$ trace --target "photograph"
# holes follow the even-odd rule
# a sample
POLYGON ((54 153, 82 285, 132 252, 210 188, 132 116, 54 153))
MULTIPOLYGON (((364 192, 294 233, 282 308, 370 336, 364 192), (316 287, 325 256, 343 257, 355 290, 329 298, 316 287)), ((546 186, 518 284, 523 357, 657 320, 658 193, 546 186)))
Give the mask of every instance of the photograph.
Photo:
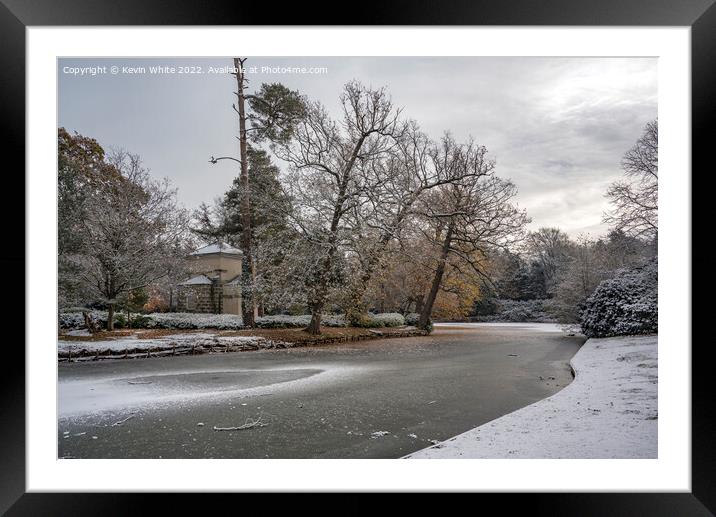
POLYGON ((56 57, 57 284, 43 287, 57 309, 57 459, 411 459, 658 459, 658 229, 659 58, 652 56, 240 56, 204 57, 56 57))

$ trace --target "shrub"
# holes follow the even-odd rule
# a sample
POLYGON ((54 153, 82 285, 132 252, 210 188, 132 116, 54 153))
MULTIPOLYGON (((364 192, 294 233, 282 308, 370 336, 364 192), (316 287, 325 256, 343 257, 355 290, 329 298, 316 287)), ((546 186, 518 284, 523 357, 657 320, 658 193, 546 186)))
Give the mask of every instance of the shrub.
POLYGON ((349 326, 365 328, 368 327, 374 327, 378 326, 377 322, 374 322, 370 314, 359 309, 352 309, 347 312, 344 317, 348 322, 349 326))
POLYGON ((420 314, 416 313, 410 313, 405 316, 405 324, 411 326, 416 326, 419 320, 420 316, 420 314))
POLYGON ((496 315, 499 311, 499 300, 494 297, 490 296, 477 300, 474 304, 474 311, 475 316, 481 317, 488 316, 492 316, 496 315))
MULTIPOLYGON (((225 330, 236 330, 244 328, 241 316, 226 314, 181 313, 152 313, 147 315, 138 314, 132 317, 131 327, 136 328, 195 329, 210 328, 225 330)), ((257 328, 306 328, 310 322, 311 315, 273 315, 257 318, 256 323, 257 328)), ((364 327, 390 327, 401 326, 405 324, 405 320, 401 314, 396 313, 374 314, 369 313, 364 327)), ((59 326, 63 329, 78 329, 84 327, 84 318, 82 312, 64 312, 59 313, 59 326)), ((321 325, 328 327, 343 327, 347 326, 344 316, 339 314, 323 314, 321 325)), ((107 319, 107 311, 90 311, 94 320, 102 327, 106 327, 107 319)), ((114 321, 117 328, 123 328, 127 326, 126 316, 122 313, 115 313, 114 321)))
POLYGON ((77 312, 74 307, 69 312, 61 311, 58 316, 58 324, 61 329, 76 329, 83 328, 85 324, 83 313, 84 311, 88 312, 99 328, 106 328, 107 318, 107 312, 105 311, 92 310, 85 308, 81 308, 77 312))
MULTIPOLYGON (((260 328, 304 328, 308 326, 311 319, 311 315, 274 315, 257 318, 256 326, 260 328)), ((342 327, 347 326, 342 315, 324 314, 321 319, 322 326, 333 327, 342 327)))
POLYGON ((228 314, 175 313, 153 313, 146 316, 151 320, 148 327, 163 328, 190 329, 212 328, 224 330, 237 330, 243 328, 243 322, 241 316, 228 314))
POLYGON ((330 327, 344 327, 348 326, 343 315, 337 314, 324 314, 322 318, 322 325, 330 327))
POLYGON ((373 323, 378 324, 374 326, 385 327, 396 327, 405 325, 405 319, 402 314, 398 313, 386 313, 376 314, 370 313, 369 316, 373 323))
POLYGON ((288 315, 276 315, 272 316, 265 316, 256 319, 256 326, 259 328, 304 328, 309 324, 311 317, 310 315, 300 315, 296 316, 288 315))
POLYGON ((497 315, 498 321, 517 322, 546 322, 553 321, 545 311, 543 300, 528 300, 524 301, 508 300, 500 300, 500 311, 497 315))
POLYGON ((369 317, 361 321, 354 321, 352 326, 360 328, 377 328, 385 326, 378 321, 374 319, 369 317))
POLYGON ((429 319, 427 324, 424 330, 427 331, 428 334, 432 333, 434 327, 432 319, 429 319))
POLYGON ((631 335, 656 333, 658 328, 658 261, 654 259, 644 266, 620 271, 615 277, 601 282, 592 294, 585 302, 580 313, 582 332, 589 337, 605 337, 621 335, 631 335))
MULTIPOLYGON (((58 326, 62 329, 77 329, 84 328, 85 324, 83 312, 88 312, 93 320, 99 328, 107 328, 107 323, 108 315, 107 311, 95 310, 91 310, 87 308, 74 308, 64 309, 58 314, 58 326)), ((124 328, 126 325, 126 319, 124 314, 117 312, 114 316, 115 328, 124 328)))
POLYGON ((153 321, 150 317, 145 315, 138 314, 131 317, 130 328, 151 328, 153 325, 153 321))
MULTIPOLYGON (((114 316, 114 322, 115 328, 121 329, 126 327, 127 325, 127 320, 124 315, 125 314, 119 313, 114 316)), ((106 320, 105 322, 105 327, 106 325, 106 320)))
POLYGON ((396 313, 366 313, 357 317, 353 316, 353 326, 363 328, 394 327, 402 326, 405 325, 405 319, 402 314, 396 313))
POLYGON ((500 299, 495 299, 494 302, 497 308, 496 312, 490 315, 484 314, 480 314, 470 319, 474 321, 509 322, 555 322, 554 318, 550 313, 551 300, 546 299, 522 300, 500 299))
POLYGON ((65 329, 76 329, 82 327, 84 324, 84 320, 81 312, 60 312, 58 316, 58 324, 60 328, 65 329))

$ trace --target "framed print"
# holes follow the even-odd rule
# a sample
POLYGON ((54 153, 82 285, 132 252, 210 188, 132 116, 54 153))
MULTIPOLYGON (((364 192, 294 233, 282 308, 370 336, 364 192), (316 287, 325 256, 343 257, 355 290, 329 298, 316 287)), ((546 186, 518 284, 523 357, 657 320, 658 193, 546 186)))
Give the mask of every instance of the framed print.
POLYGON ((13 366, 4 378, 3 507, 10 515, 51 511, 95 512, 139 495, 92 495, 82 506, 66 492, 531 492, 539 512, 572 514, 587 505, 595 514, 632 508, 651 514, 707 515, 713 508, 713 413, 708 398, 708 348, 692 337, 692 221, 692 180, 706 156, 706 130, 713 115, 715 7, 709 2, 621 2, 610 6, 554 1, 538 8, 528 1, 499 6, 457 2, 430 14, 416 6, 386 6, 349 26, 284 25, 284 20, 218 3, 209 10, 182 2, 169 12, 149 3, 116 10, 101 4, 8 1, 3 8, 4 123, 8 155, 24 156, 27 231, 6 252, 7 267, 25 271, 25 349, 7 346, 13 366))

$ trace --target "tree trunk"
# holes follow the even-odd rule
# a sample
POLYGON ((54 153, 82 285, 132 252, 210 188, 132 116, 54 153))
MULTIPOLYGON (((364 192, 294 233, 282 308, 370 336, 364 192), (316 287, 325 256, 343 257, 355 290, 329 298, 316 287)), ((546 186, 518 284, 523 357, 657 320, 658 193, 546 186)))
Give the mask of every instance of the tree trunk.
POLYGON ((349 296, 349 307, 346 313, 346 321, 352 326, 359 326, 363 320, 367 319, 367 309, 363 300, 364 295, 366 290, 366 286, 372 275, 372 271, 365 270, 359 281, 352 284, 349 296))
POLYGON ((244 302, 242 306, 242 316, 244 326, 251 328, 255 326, 255 306, 253 300, 253 285, 254 271, 252 250, 250 190, 248 169, 245 100, 244 90, 245 82, 243 64, 246 58, 234 58, 234 65, 236 69, 239 124, 240 168, 240 179, 244 194, 241 200, 241 217, 242 227, 241 244, 244 255, 242 263, 242 279, 244 302))
POLYGON ((87 329, 90 334, 94 334, 98 330, 94 321, 92 317, 88 311, 83 311, 83 314, 85 325, 87 329))
POLYGON ((353 149, 350 157, 343 170, 337 198, 333 213, 330 230, 330 236, 328 240, 329 249, 323 263, 323 267, 318 278, 318 289, 314 297, 314 301, 310 305, 312 308, 312 317, 311 322, 306 330, 312 334, 320 334, 320 329, 321 311, 323 310, 328 292, 327 279, 332 267, 337 245, 337 233, 345 201, 350 175, 361 148, 365 140, 365 136, 361 136, 356 143, 353 149))
MULTIPOLYGON (((337 218, 334 213, 334 222, 332 226, 332 235, 329 239, 330 248, 324 260, 323 266, 319 280, 319 285, 313 297, 313 301, 309 305, 312 310, 312 318, 310 324, 305 330, 312 334, 321 334, 320 328, 321 314, 324 307, 328 293, 327 281, 326 279, 333 266, 334 254, 335 256, 337 218)), ((336 208, 336 213, 339 211, 336 208)))
MULTIPOLYGON (((252 298, 253 307, 254 321, 258 318, 260 313, 258 300, 255 295, 252 298)), ((251 262, 252 286, 256 285, 256 278, 257 274, 256 269, 256 261, 252 260, 251 262)))
MULTIPOLYGON (((350 316, 349 321, 359 321, 367 316, 367 309, 363 302, 363 298, 373 275, 381 263, 383 254, 386 248, 395 235, 395 231, 385 231, 380 238, 378 247, 370 257, 367 262, 359 282, 355 283, 352 287, 349 299, 350 307, 346 314, 350 316)), ((413 193, 412 197, 402 208, 396 215, 392 223, 392 228, 397 229, 401 227, 412 206, 419 196, 423 189, 422 188, 413 193)))
MULTIPOLYGON (((321 327, 320 329, 322 313, 325 305, 325 301, 328 293, 327 288, 324 284, 320 284, 309 303, 309 307, 311 308, 311 320, 308 327, 304 330, 310 334, 317 335, 321 334, 321 327)), ((330 269, 330 265, 333 255, 330 250, 324 261, 324 268, 330 269)))
POLYGON ((114 322, 113 320, 115 309, 114 303, 110 303, 108 307, 108 311, 107 330, 109 331, 113 331, 114 329, 114 322))
POLYGON ((424 296, 420 295, 415 298, 415 312, 419 314, 421 314, 424 306, 424 296))
POLYGON ((315 335, 321 335, 321 309, 312 309, 312 316, 309 325, 305 330, 310 334, 315 335))
POLYGON ((374 273, 381 262, 381 255, 385 247, 390 242, 391 234, 384 234, 380 240, 379 249, 368 259, 358 282, 354 282, 350 289, 349 302, 349 308, 346 312, 346 316, 350 324, 354 326, 367 318, 367 308, 364 303, 363 298, 374 273))
POLYGON ((435 272, 432 284, 431 289, 425 302, 419 318, 418 327, 425 330, 429 328, 431 314, 436 297, 439 290, 442 279, 446 266, 447 259, 449 254, 453 231, 453 223, 451 222, 447 230, 443 243, 439 262, 435 272))

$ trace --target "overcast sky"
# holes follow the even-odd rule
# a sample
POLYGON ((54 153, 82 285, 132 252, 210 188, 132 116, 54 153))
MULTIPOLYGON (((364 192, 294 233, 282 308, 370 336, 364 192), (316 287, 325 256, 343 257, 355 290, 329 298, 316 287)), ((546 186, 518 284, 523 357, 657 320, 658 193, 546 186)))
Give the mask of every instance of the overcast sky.
MULTIPOLYGON (((657 117, 657 60, 653 58, 540 58, 363 57, 257 58, 248 59, 246 66, 258 66, 258 73, 249 74, 251 90, 264 82, 279 82, 325 104, 330 112, 337 113, 341 86, 353 78, 376 87, 387 86, 395 105, 403 108, 406 116, 416 120, 429 135, 436 138, 448 129, 460 140, 473 136, 497 162, 497 174, 513 181, 519 189, 517 201, 533 219, 531 227, 558 226, 573 236, 584 232, 597 236, 606 230, 600 219, 608 206, 603 196, 608 184, 621 176, 620 158, 640 135, 644 124, 657 117), (327 74, 260 73, 261 67, 326 67, 327 74)), ((179 59, 59 59, 58 74, 59 97, 58 125, 97 139, 105 148, 121 147, 139 155, 156 177, 169 177, 178 190, 179 199, 188 209, 213 200, 227 189, 237 172, 235 163, 227 160, 211 166, 209 156, 237 155, 237 119, 231 108, 236 79, 228 74, 208 74, 208 67, 231 66, 231 58, 179 59), (199 66, 204 74, 111 73, 111 66, 199 66), (107 73, 82 76, 64 72, 65 67, 107 66, 107 73)))

